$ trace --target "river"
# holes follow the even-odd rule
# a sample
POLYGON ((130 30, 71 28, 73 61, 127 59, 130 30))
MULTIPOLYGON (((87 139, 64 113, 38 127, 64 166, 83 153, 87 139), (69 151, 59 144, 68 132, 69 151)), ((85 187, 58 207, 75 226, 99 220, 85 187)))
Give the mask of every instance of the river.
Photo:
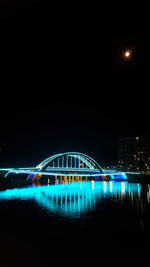
POLYGON ((89 266, 149 266, 149 248, 150 226, 150 184, 144 183, 136 183, 108 181, 82 181, 51 185, 47 185, 37 186, 33 185, 21 188, 8 189, 4 191, 0 191, 0 210, 1 226, 0 230, 1 242, 0 249, 1 253, 0 260, 0 266, 51 266, 89 266))

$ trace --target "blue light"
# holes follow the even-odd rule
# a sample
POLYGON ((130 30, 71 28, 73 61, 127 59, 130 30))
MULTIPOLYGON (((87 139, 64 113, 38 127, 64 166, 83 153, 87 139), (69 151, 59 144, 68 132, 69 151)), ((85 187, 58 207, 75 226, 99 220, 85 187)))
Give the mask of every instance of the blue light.
MULTIPOLYGON (((55 176, 68 176, 79 177, 77 176, 84 177, 95 177, 95 180, 98 180, 99 178, 104 179, 109 177, 113 180, 126 180, 127 176, 125 172, 119 172, 115 170, 110 170, 102 169, 102 168, 94 159, 87 155, 82 153, 76 152, 65 152, 67 153, 63 153, 57 154, 47 158, 35 167, 23 168, 14 168, 0 169, 1 173, 3 173, 4 178, 5 177, 9 176, 9 174, 13 173, 17 174, 20 173, 29 174, 27 180, 31 181, 35 180, 40 179, 42 175, 55 176)), ((138 173, 131 173, 134 174, 140 174, 138 173)))
MULTIPOLYGON (((68 158, 70 158, 71 163, 70 161, 71 166, 69 166, 73 169, 77 169, 77 164, 76 159, 80 159, 78 160, 85 164, 86 168, 88 168, 92 170, 96 169, 99 170, 100 173, 103 173, 103 170, 99 164, 92 158, 85 154, 77 152, 65 152, 67 153, 62 153, 54 155, 50 157, 49 157, 43 161, 39 164, 35 167, 41 171, 42 171, 46 169, 50 163, 57 159, 57 160, 61 158, 62 160, 62 166, 58 166, 59 169, 64 167, 64 157, 66 157, 65 165, 65 169, 68 168, 68 158), (72 160, 74 159, 75 161, 75 165, 73 168, 72 164, 72 160)), ((79 169, 82 169, 79 163, 79 169)))
POLYGON ((15 189, 11 189, 4 191, 0 191, 0 200, 11 200, 15 199, 24 200, 33 200, 44 209, 45 209, 47 213, 56 213, 63 216, 67 216, 71 218, 78 217, 85 213, 89 210, 93 210, 96 204, 100 202, 108 196, 114 198, 116 195, 122 199, 122 198, 126 196, 130 197, 131 191, 133 195, 141 195, 141 185, 136 183, 135 184, 131 184, 127 182, 121 182, 109 181, 111 182, 103 181, 90 181, 86 182, 77 182, 65 184, 52 185, 46 186, 35 187, 35 186, 23 188, 15 189))

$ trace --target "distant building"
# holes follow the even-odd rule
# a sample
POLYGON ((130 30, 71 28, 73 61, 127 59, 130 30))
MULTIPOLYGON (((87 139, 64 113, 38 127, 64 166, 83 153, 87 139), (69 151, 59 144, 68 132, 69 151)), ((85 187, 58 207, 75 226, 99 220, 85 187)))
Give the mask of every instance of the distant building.
POLYGON ((146 173, 150 172, 150 151, 148 139, 147 137, 142 137, 136 136, 138 137, 129 137, 118 140, 118 168, 119 170, 130 171, 137 171, 139 172, 146 173))

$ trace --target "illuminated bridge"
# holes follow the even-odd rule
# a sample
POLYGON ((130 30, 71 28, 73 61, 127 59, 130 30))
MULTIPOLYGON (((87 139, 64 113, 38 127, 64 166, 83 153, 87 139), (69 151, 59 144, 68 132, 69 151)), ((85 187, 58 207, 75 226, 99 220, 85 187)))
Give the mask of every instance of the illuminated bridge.
POLYGON ((28 174, 27 180, 39 180, 43 174, 44 175, 45 175, 61 177, 93 177, 97 178, 99 177, 104 178, 105 176, 109 177, 108 176, 112 179, 127 179, 126 173, 122 172, 104 170, 94 159, 87 155, 82 153, 76 152, 66 152, 68 153, 63 153, 57 154, 47 158, 35 167, 23 168, 14 168, 0 169, 0 171, 6 178, 9 174, 14 173, 24 173, 28 174))

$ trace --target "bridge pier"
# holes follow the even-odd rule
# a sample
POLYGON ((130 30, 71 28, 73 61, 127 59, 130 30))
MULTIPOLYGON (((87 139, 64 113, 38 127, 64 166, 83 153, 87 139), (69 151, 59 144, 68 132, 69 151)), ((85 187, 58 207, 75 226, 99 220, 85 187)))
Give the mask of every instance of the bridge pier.
POLYGON ((41 180, 42 174, 35 174, 35 175, 32 180, 33 183, 39 182, 40 178, 41 180))

